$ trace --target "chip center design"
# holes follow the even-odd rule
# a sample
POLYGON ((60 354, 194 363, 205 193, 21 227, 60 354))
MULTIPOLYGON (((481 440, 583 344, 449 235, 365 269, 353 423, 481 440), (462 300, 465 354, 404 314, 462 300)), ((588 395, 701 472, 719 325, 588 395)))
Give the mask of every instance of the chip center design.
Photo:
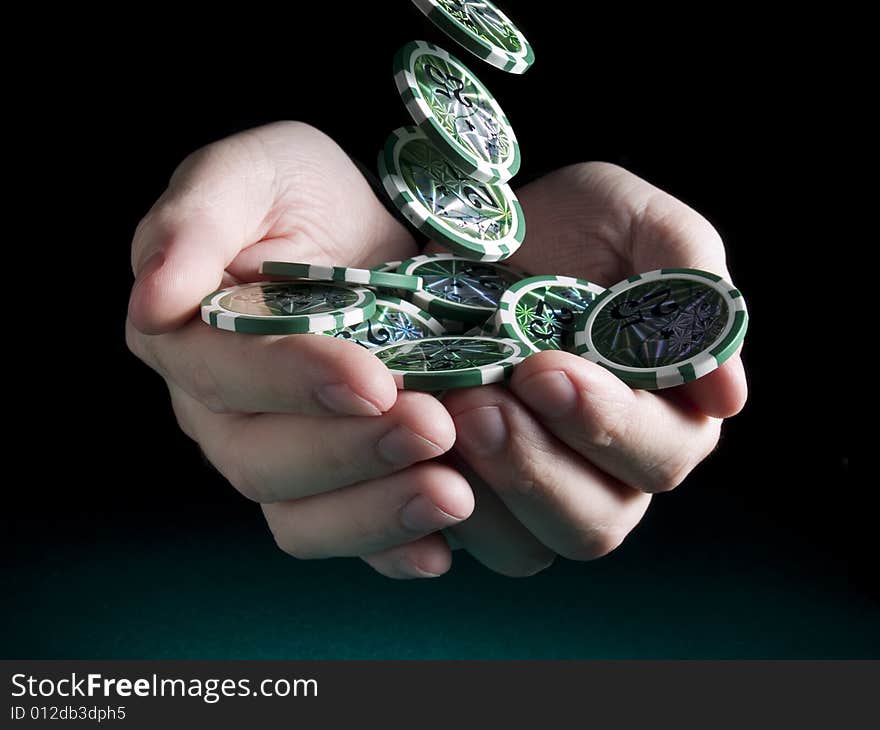
POLYGON ((490 43, 497 45, 513 53, 519 53, 522 49, 522 45, 516 31, 507 20, 485 2, 479 2, 464 0, 438 0, 438 4, 452 17, 466 27, 473 33, 490 43))
POLYGON ((612 362, 629 367, 650 368, 676 364, 690 358, 711 347, 723 334, 729 319, 728 305, 719 292, 698 282, 684 279, 664 280, 646 283, 628 290, 616 299, 610 300, 597 315, 592 331, 593 342, 598 352, 612 362))
POLYGON ((475 157, 497 165, 502 164, 511 155, 510 140, 506 130, 497 122, 496 112, 480 88, 464 69, 435 54, 427 52, 417 56, 413 62, 413 71, 420 93, 428 104, 434 118, 448 136, 475 157))
POLYGON ((220 306, 232 312, 248 315, 283 316, 291 316, 299 314, 311 314, 334 311, 355 304, 358 298, 356 293, 336 287, 297 283, 286 284, 282 283, 275 285, 257 285, 232 292, 219 301, 220 306))
POLYGON ((478 184, 458 171, 425 140, 413 139, 404 145, 400 153, 400 171, 407 185, 432 215, 441 219, 448 225, 458 229, 475 239, 502 239, 510 233, 513 213, 506 203, 505 197, 495 190, 494 186, 478 184))

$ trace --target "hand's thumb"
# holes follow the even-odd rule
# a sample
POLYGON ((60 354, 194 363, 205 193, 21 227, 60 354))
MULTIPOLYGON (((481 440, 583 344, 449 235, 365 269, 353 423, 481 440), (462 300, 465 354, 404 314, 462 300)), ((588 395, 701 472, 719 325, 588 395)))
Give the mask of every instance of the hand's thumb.
POLYGON ((175 171, 168 188, 138 226, 132 245, 132 267, 136 277, 129 304, 129 315, 133 325, 146 334, 160 334, 175 329, 193 316, 203 298, 221 286, 226 268, 244 248, 259 240, 264 234, 265 215, 274 200, 272 167, 256 164, 254 154, 242 154, 241 150, 248 140, 245 133, 236 142, 225 140, 205 147, 189 156, 175 171))
POLYGON ((221 285, 225 268, 240 249, 239 245, 231 240, 218 223, 201 216, 182 216, 174 220, 158 220, 148 214, 136 233, 142 260, 133 262, 136 276, 129 303, 129 315, 135 327, 146 334, 160 334, 177 328, 193 316, 202 298, 221 285))

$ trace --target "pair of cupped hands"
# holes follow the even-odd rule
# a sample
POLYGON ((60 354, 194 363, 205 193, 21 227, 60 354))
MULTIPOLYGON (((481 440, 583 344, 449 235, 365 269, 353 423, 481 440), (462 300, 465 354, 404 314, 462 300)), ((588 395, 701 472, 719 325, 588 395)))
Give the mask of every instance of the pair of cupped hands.
MULTIPOLYGON (((188 157, 175 172, 166 190, 138 226, 132 245, 133 286, 126 329, 128 347, 166 380, 179 426, 238 491, 259 503, 279 548, 300 559, 357 555, 383 575, 395 578, 434 577, 449 570, 452 550, 463 548, 491 569, 509 576, 533 575, 550 565, 557 554, 577 561, 600 557, 618 546, 644 515, 653 494, 673 489, 717 446, 722 421, 743 408, 748 387, 739 355, 698 381, 661 392, 635 391, 600 366, 572 354, 552 350, 534 354, 517 367, 509 384, 450 391, 441 402, 429 394, 397 390, 387 368, 363 347, 336 338, 306 335, 256 336, 223 332, 205 325, 197 315, 201 298, 221 286, 256 280, 263 259, 368 267, 418 254, 413 237, 385 208, 345 152, 321 131, 302 123, 284 122, 250 130, 207 146, 188 157)), ((721 238, 711 225, 691 208, 618 166, 587 162, 558 170, 517 190, 527 220, 527 239, 510 263, 533 274, 565 274, 609 286, 635 273, 666 267, 692 267, 729 277, 721 238)))

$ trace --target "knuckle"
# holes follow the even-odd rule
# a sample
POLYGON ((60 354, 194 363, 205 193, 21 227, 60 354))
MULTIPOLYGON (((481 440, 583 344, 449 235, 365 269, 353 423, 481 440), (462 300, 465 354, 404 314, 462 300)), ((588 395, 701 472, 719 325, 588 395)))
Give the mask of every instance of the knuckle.
POLYGON ((216 414, 230 413, 231 409, 225 397, 217 377, 207 362, 199 362, 194 364, 190 372, 190 386, 192 390, 192 395, 212 412, 216 414))
POLYGON ((616 524, 595 524, 578 533, 563 549, 559 550, 560 554, 569 559, 577 561, 588 561, 600 558, 608 554, 620 546, 629 533, 631 528, 624 527, 616 524))
POLYGON ((336 480, 340 484, 350 483, 351 480, 360 481, 372 478, 371 470, 376 468, 362 455, 353 455, 347 440, 340 438, 315 439, 309 446, 304 463, 310 465, 304 471, 310 474, 310 481, 320 484, 326 484, 336 480))
POLYGON ((272 530, 276 545, 281 551, 290 556, 300 560, 310 560, 325 557, 321 551, 311 542, 303 539, 300 533, 296 530, 288 527, 282 530, 272 530))
POLYGON ((198 441, 195 430, 185 415, 180 412, 177 408, 173 406, 174 411, 177 424, 181 431, 190 439, 198 443, 198 441))
POLYGON ((699 461, 702 461, 712 454, 719 445, 722 429, 723 419, 716 419, 711 419, 706 431, 707 435, 700 452, 699 461))
POLYGON ((254 469, 245 462, 237 460, 228 460, 218 465, 218 469, 236 490, 251 501, 261 504, 268 504, 277 501, 276 497, 268 490, 265 479, 254 473, 254 469))
POLYGON ((537 444, 525 442, 521 439, 515 439, 509 451, 509 461, 508 478, 501 487, 502 491, 514 492, 519 495, 526 496, 538 495, 547 481, 546 466, 548 462, 546 458, 540 455, 540 448, 537 444))
POLYGON ((181 402, 176 398, 172 392, 171 400, 172 408, 177 423, 182 432, 193 441, 199 443, 195 427, 189 414, 181 402))
POLYGON ((401 529, 393 520, 377 521, 374 516, 365 511, 353 510, 348 518, 346 544, 360 546, 359 552, 372 552, 380 550, 386 545, 391 544, 400 539, 401 529))
POLYGON ((164 354, 159 344, 161 336, 147 335, 138 331, 129 320, 126 324, 125 334, 126 344, 130 352, 150 368, 167 380, 169 380, 164 354))
POLYGON ((181 161, 172 174, 170 181, 170 186, 178 185, 195 172, 205 167, 209 167, 223 158, 224 141, 215 141, 201 147, 191 152, 181 161))
POLYGON ((716 447, 720 437, 721 419, 712 419, 711 423, 707 425, 704 432, 699 438, 689 441, 686 447, 669 451, 649 469, 645 471, 642 490, 651 493, 659 493, 671 491, 682 484, 695 467, 712 453, 716 447))
POLYGON ((615 164, 601 161, 585 161, 572 164, 564 168, 564 172, 576 186, 581 187, 585 186, 590 187, 597 179, 605 177, 616 176, 623 174, 631 174, 623 168, 615 164))
POLYGON ((646 471, 644 490, 650 493, 659 493, 671 491, 682 483, 695 465, 693 458, 682 450, 668 455, 661 461, 654 464, 652 468, 646 471))
POLYGON ((241 494, 252 501, 262 504, 262 500, 259 497, 259 490, 255 488, 254 481, 248 473, 247 469, 233 460, 219 460, 215 458, 210 459, 231 485, 241 494))
POLYGON ((574 174, 582 178, 590 178, 594 176, 618 176, 624 174, 633 175, 624 168, 616 164, 602 161, 588 161, 576 163, 570 167, 574 174))
POLYGON ((179 224, 180 217, 179 213, 168 197, 167 191, 140 220, 137 224, 133 238, 132 249, 132 266, 136 273, 158 246, 166 244, 172 237, 179 224))
POLYGON ((630 434, 633 416, 632 404, 622 403, 618 400, 608 399, 601 399, 593 397, 587 399, 583 423, 582 437, 585 447, 592 451, 610 449, 621 443, 626 441, 630 434))
MULTIPOLYGON (((222 445, 213 444, 209 459, 226 479, 238 492, 251 501, 261 504, 269 504, 279 501, 278 496, 274 494, 269 486, 269 478, 252 459, 243 458, 238 452, 235 438, 230 436, 222 445)), ((207 450, 207 445, 203 444, 203 448, 207 450)))

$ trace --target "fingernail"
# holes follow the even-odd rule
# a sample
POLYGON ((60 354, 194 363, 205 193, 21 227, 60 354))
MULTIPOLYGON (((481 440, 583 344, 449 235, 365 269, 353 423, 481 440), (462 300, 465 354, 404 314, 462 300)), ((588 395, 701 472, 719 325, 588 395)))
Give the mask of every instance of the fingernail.
POLYGON ((566 417, 576 407, 578 400, 578 394, 573 383, 564 371, 544 371, 528 378, 520 384, 516 391, 518 396, 535 412, 550 419, 566 417))
POLYGON ((456 443, 469 452, 484 456, 490 456, 502 451, 508 439, 507 428, 499 406, 486 406, 471 410, 455 416, 454 420, 457 434, 456 443))
POLYGON ((439 530, 461 522, 460 518, 455 517, 441 510, 429 499, 423 495, 417 495, 400 510, 400 521, 407 530, 418 533, 427 533, 439 530))
POLYGON ((419 461, 438 456, 444 452, 439 446, 415 433, 405 426, 400 425, 396 427, 378 441, 376 447, 380 455, 388 462, 395 466, 404 467, 419 461))
POLYGON ((411 578, 435 578, 440 577, 443 573, 438 573, 427 570, 404 559, 402 559, 397 561, 397 568, 402 574, 411 578))
POLYGON ((348 385, 344 384, 330 384, 319 387, 316 391, 316 397, 327 408, 337 413, 345 415, 370 416, 376 416, 381 415, 381 411, 373 404, 353 391, 348 385))
POLYGON ((165 260, 165 256, 164 252, 160 250, 152 254, 143 264, 138 272, 129 298, 128 309, 129 316, 132 316, 135 304, 138 298, 139 288, 143 285, 144 281, 161 268, 165 260))
POLYGON ((146 279, 158 270, 163 265, 165 258, 164 251, 160 251, 154 252, 143 264, 137 274, 136 278, 138 282, 140 282, 146 279))

